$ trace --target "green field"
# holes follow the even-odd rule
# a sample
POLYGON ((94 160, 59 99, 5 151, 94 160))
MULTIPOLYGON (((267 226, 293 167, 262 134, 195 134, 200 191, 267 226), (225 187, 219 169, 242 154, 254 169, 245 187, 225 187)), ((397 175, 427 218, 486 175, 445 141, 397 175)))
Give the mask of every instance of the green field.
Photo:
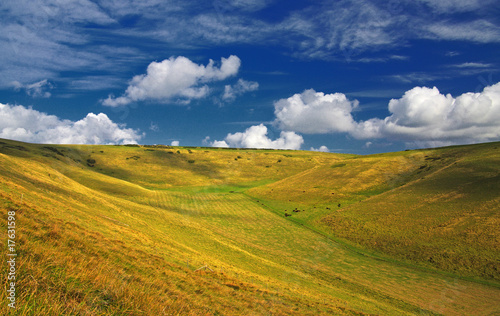
MULTIPOLYGON (((7 255, 7 213, 16 212, 16 310, 9 309, 6 289, 1 294, 4 314, 21 315, 338 315, 500 315, 500 171, 500 143, 493 143, 363 156, 300 151, 135 146, 39 145, 0 140, 0 194, 2 250, 7 255)), ((5 262, 1 270, 4 289, 8 288, 8 266, 5 262)))

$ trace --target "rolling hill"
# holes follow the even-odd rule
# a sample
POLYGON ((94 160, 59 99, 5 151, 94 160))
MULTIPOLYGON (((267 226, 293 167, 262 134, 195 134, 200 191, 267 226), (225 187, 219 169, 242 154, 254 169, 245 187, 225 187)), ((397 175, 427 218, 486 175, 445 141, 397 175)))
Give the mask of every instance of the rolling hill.
MULTIPOLYGON (((0 140, 0 205, 4 219, 0 224, 6 233, 8 212, 16 216, 16 311, 4 306, 6 314, 19 315, 402 315, 494 315, 500 313, 500 211, 500 143, 471 145, 364 156, 298 151, 172 147, 167 146, 43 145, 0 140)), ((1 270, 4 288, 8 288, 8 266, 1 270)), ((9 253, 6 236, 2 243, 4 254, 9 253)), ((7 302, 7 291, 2 291, 2 301, 7 302)))

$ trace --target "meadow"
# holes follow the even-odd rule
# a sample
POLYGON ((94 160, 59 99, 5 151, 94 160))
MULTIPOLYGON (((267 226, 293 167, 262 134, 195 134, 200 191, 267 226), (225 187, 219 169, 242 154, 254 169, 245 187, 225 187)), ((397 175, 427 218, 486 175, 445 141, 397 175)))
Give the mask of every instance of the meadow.
MULTIPOLYGON (((500 209, 500 143, 494 143, 364 156, 298 151, 138 146, 42 145, 0 140, 0 206, 4 219, 0 223, 3 238, 7 231, 7 212, 15 212, 17 232, 16 311, 7 307, 6 290, 0 295, 6 315, 436 315, 494 315, 500 313, 500 243, 498 229, 500 209)), ((4 263, 2 279, 7 289, 7 267, 4 263)), ((6 237, 2 239, 2 253, 8 253, 6 237)))

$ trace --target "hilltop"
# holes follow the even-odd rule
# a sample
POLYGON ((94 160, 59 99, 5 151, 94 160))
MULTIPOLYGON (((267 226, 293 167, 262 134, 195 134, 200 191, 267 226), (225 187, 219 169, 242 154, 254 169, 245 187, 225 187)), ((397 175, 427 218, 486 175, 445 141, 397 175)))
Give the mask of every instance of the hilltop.
MULTIPOLYGON (((27 315, 77 314, 82 315, 244 315, 425 314, 486 315, 500 312, 500 236, 497 229, 500 223, 500 143, 494 143, 408 151, 365 156, 301 151, 172 147, 168 146, 46 145, 0 140, 0 205, 3 213, 16 212, 18 269, 17 289, 18 311, 27 315)), ((4 220, 0 224, 5 232, 8 223, 4 220)), ((6 280, 6 269, 2 269, 2 277, 6 280)))

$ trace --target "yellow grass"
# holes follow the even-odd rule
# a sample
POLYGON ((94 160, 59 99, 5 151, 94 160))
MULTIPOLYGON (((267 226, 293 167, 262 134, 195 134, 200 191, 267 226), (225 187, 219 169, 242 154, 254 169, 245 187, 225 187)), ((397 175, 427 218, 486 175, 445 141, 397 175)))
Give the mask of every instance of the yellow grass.
MULTIPOLYGON (((332 189, 351 208, 418 178, 413 172, 425 158, 425 153, 404 153, 399 156, 368 157, 363 161, 354 156, 294 151, 230 150, 198 148, 168 148, 117 146, 54 146, 46 150, 44 146, 3 141, 0 145, 0 207, 4 216, 7 211, 16 211, 18 260, 16 289, 18 309, 14 312, 2 305, 4 312, 19 315, 308 315, 357 314, 402 315, 443 313, 453 315, 498 313, 499 292, 498 288, 396 262, 390 258, 339 242, 335 234, 324 234, 329 229, 316 222, 326 214, 339 210, 325 210, 326 205, 336 205, 338 197, 330 197, 332 189), (284 218, 282 208, 298 204, 310 210, 284 218), (86 159, 96 160, 90 167, 86 159)), ((448 201, 464 199, 460 194, 443 193, 436 198, 448 201)), ((461 225, 461 220, 452 218, 446 229, 461 225)), ((2 276, 6 287, 7 269, 2 269, 2 276)), ((490 216, 487 222, 496 226, 495 216, 490 216)), ((0 222, 1 230, 7 231, 5 220, 0 222)), ((2 291, 1 300, 6 303, 6 292, 2 291)))

